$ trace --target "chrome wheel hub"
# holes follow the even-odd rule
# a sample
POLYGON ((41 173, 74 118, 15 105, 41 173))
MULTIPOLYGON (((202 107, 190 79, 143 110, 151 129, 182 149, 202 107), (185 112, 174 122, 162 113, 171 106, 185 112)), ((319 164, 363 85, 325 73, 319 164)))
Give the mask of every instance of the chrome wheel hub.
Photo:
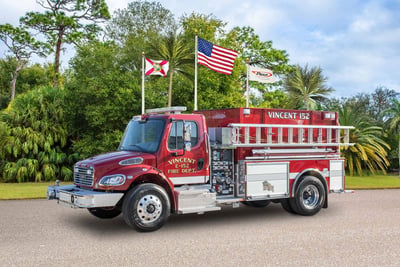
POLYGON ((149 223, 153 222, 158 219, 161 215, 162 211, 162 204, 160 200, 157 196, 153 195, 144 195, 139 201, 137 207, 137 214, 140 219, 143 223, 149 223))
POLYGON ((303 190, 302 192, 303 198, 302 197, 303 204, 307 209, 311 209, 315 208, 318 204, 320 197, 318 188, 314 185, 307 185, 303 190))

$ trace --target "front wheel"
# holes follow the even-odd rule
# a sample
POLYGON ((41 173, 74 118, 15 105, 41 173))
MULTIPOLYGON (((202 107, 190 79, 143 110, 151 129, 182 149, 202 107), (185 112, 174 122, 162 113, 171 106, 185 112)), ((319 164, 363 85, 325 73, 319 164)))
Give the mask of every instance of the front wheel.
POLYGON ((126 223, 131 227, 135 228, 136 230, 145 232, 154 231, 160 228, 167 220, 170 214, 170 202, 167 194, 163 188, 154 184, 142 184, 135 187, 128 192, 124 200, 122 208, 123 216, 126 223))
POLYGON ((293 203, 294 209, 298 214, 305 216, 310 216, 315 214, 319 212, 323 205, 325 200, 325 190, 323 185, 321 181, 315 177, 311 176, 306 176, 300 183, 296 189, 293 203))

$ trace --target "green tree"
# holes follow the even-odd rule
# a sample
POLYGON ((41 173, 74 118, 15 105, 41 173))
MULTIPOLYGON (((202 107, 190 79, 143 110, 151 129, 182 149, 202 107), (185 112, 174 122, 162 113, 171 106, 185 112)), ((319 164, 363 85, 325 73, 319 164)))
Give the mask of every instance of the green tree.
POLYGON ((93 40, 101 29, 97 23, 110 18, 109 11, 105 0, 37 0, 37 3, 45 9, 44 13, 36 12, 29 12, 19 20, 22 24, 44 35, 48 44, 53 47, 52 52, 55 52, 54 67, 54 85, 56 88, 59 84, 60 62, 60 55, 63 48, 63 44, 78 44, 85 40, 93 40))
POLYGON ((340 99, 335 98, 331 99, 326 99, 324 102, 324 106, 329 110, 339 110, 340 107, 343 106, 351 107, 353 109, 357 109, 360 113, 364 114, 374 121, 374 123, 382 127, 384 123, 384 115, 383 111, 391 108, 393 104, 392 100, 396 98, 399 94, 395 90, 380 86, 375 89, 373 93, 359 93, 354 96, 350 97, 343 97, 340 99))
MULTIPOLYGON (((200 37, 214 43, 220 38, 217 38, 226 34, 225 28, 227 23, 217 18, 211 14, 207 15, 193 12, 188 15, 183 15, 180 19, 180 25, 183 29, 183 33, 189 41, 193 42, 193 48, 194 46, 195 31, 197 31, 200 37)), ((222 42, 218 45, 224 45, 222 42)))
MULTIPOLYGON (((136 78, 135 84, 140 84, 142 64, 141 59, 142 52, 145 52, 146 57, 154 59, 159 56, 157 52, 160 52, 162 44, 167 45, 166 42, 170 32, 174 32, 177 27, 176 22, 172 13, 158 2, 140 1, 135 1, 128 4, 127 8, 118 10, 114 13, 113 17, 106 27, 106 38, 116 42, 121 49, 119 52, 119 64, 121 64, 121 70, 126 71, 130 71, 136 78)), ((153 103, 162 103, 163 107, 167 102, 167 90, 162 90, 169 87, 167 79, 160 79, 160 77, 148 76, 146 79, 145 89, 146 101, 146 108, 151 107, 155 107, 153 103)), ((176 71, 171 72, 176 74, 176 71)))
MULTIPOLYGON (((243 106, 245 102, 243 96, 243 90, 240 82, 241 70, 240 65, 235 64, 234 69, 231 75, 224 75, 199 65, 198 68, 198 108, 203 109, 222 108, 243 106)), ((195 32, 197 31, 199 37, 218 45, 228 48, 235 49, 233 46, 233 41, 226 36, 224 28, 227 24, 212 15, 206 15, 193 13, 189 15, 185 15, 180 18, 180 24, 183 30, 182 34, 190 45, 191 43, 192 51, 195 51, 195 32)), ((188 101, 184 105, 188 106, 188 110, 193 109, 193 94, 194 82, 183 88, 177 88, 179 97, 188 101)), ((194 67, 194 55, 192 63, 194 67)), ((192 75, 194 81, 194 72, 192 75)))
POLYGON ((171 31, 166 36, 161 39, 160 43, 155 44, 151 45, 152 52, 161 59, 169 61, 169 69, 168 74, 169 78, 168 95, 168 107, 170 107, 172 103, 172 95, 173 77, 174 73, 185 76, 191 78, 190 72, 190 68, 193 68, 193 61, 194 55, 192 47, 184 38, 184 36, 175 32, 171 31))
POLYGON ((5 182, 48 181, 58 178, 68 180, 72 178, 72 171, 70 167, 75 155, 67 156, 67 142, 68 138, 63 110, 65 105, 64 91, 49 87, 42 87, 17 96, 7 109, 2 111, 0 119, 1 137, 0 143, 1 147, 0 158, 3 178, 5 182))
POLYGON ((0 25, 0 39, 5 45, 8 49, 11 54, 16 60, 17 64, 12 74, 11 87, 11 101, 14 99, 15 95, 17 78, 19 73, 26 65, 32 54, 37 54, 41 56, 45 55, 46 48, 45 44, 34 39, 29 32, 24 29, 20 27, 15 27, 10 24, 0 25))
POLYGON ((398 146, 397 150, 398 154, 397 156, 399 161, 399 177, 400 175, 400 124, 400 102, 398 99, 394 98, 393 100, 392 98, 392 106, 389 108, 383 111, 383 113, 385 120, 385 124, 389 132, 393 134, 392 136, 396 138, 398 141, 398 146))
MULTIPOLYGON (((71 68, 65 88, 67 92, 66 100, 67 104, 66 110, 73 151, 77 152, 84 157, 113 150, 117 148, 127 122, 136 114, 140 114, 141 104, 140 70, 131 71, 121 54, 122 49, 113 42, 103 42, 94 41, 78 48, 76 56, 70 62, 71 68)), ((145 101, 151 105, 158 105, 161 100, 157 97, 151 97, 157 95, 156 89, 146 88, 146 93, 150 96, 145 101)))
MULTIPOLYGON (((194 43, 194 31, 198 30, 198 36, 218 45, 238 51, 239 54, 235 62, 234 69, 231 75, 222 75, 201 67, 198 68, 199 107, 204 108, 210 108, 243 106, 245 102, 244 95, 246 88, 246 59, 250 60, 252 64, 272 69, 277 76, 283 75, 288 73, 294 68, 288 64, 289 59, 286 51, 274 48, 271 41, 262 41, 251 27, 235 27, 231 30, 226 32, 225 28, 227 24, 212 15, 207 15, 192 13, 192 14, 183 16, 180 20, 185 35, 189 42, 194 43)), ((250 82, 250 86, 252 90, 256 90, 261 95, 270 91, 272 92, 278 88, 281 83, 278 82, 272 85, 255 82, 250 82)), ((253 97, 253 105, 257 105, 264 101, 253 97)))
MULTIPOLYGON (((110 39, 115 41, 120 44, 124 44, 129 38, 137 38, 141 39, 141 42, 149 42, 149 40, 154 40, 154 36, 165 35, 176 28, 176 23, 173 15, 170 10, 166 9, 159 2, 139 1, 128 2, 127 8, 115 11, 111 20, 106 27, 106 36, 110 39)), ((146 50, 141 49, 136 55, 140 55, 141 52, 146 50)))
POLYGON ((286 94, 282 91, 278 89, 274 90, 265 92, 262 97, 258 98, 254 98, 252 102, 254 106, 262 108, 289 108, 289 100, 287 94, 286 94))
MULTIPOLYGON (((21 94, 35 88, 36 87, 51 84, 51 66, 42 66, 39 64, 32 65, 27 65, 19 72, 17 82, 16 80, 15 93, 16 95, 21 94)), ((12 57, 7 57, 4 59, 0 59, 0 110, 6 108, 9 103, 11 99, 10 94, 10 81, 16 68, 18 64, 17 60, 12 57)))
POLYGON ((287 76, 284 81, 284 89, 288 94, 289 98, 295 107, 299 108, 305 106, 306 110, 315 109, 318 103, 324 100, 327 96, 329 94, 335 90, 326 86, 327 79, 328 78, 322 75, 322 69, 319 67, 315 67, 309 68, 307 64, 304 68, 298 65, 297 64, 294 71, 287 76))
MULTIPOLYGON (((0 110, 6 108, 9 103, 11 99, 10 88, 10 82, 13 78, 13 74, 18 64, 17 60, 14 57, 8 56, 4 59, 0 59, 0 110)), ((20 93, 17 89, 16 94, 20 93)))
MULTIPOLYGON (((273 41, 262 41, 258 35, 255 32, 253 28, 246 26, 248 27, 234 27, 227 35, 229 40, 234 44, 235 48, 239 53, 238 61, 240 66, 242 66, 240 80, 242 84, 243 90, 246 90, 245 86, 247 77, 246 75, 246 71, 243 67, 247 64, 269 69, 273 71, 275 77, 281 78, 288 74, 294 70, 294 66, 289 64, 289 57, 286 51, 277 49, 273 47, 273 41)), ((275 91, 280 88, 282 84, 281 79, 276 79, 276 82, 272 84, 262 83, 253 81, 249 81, 250 92, 256 90, 256 94, 260 94, 267 97, 263 100, 258 100, 253 97, 253 105, 257 105, 258 102, 263 102, 265 107, 266 101, 271 95, 277 96, 275 91)))
POLYGON ((344 158, 346 158, 347 169, 351 175, 356 173, 362 175, 364 167, 374 173, 379 169, 385 172, 389 164, 387 157, 387 150, 391 148, 389 146, 382 138, 383 132, 381 127, 375 126, 370 124, 368 117, 360 115, 360 112, 356 109, 344 106, 339 111, 339 121, 340 125, 350 125, 355 127, 355 129, 351 130, 349 139, 350 143, 354 143, 354 146, 348 146, 341 149, 341 152, 344 158))

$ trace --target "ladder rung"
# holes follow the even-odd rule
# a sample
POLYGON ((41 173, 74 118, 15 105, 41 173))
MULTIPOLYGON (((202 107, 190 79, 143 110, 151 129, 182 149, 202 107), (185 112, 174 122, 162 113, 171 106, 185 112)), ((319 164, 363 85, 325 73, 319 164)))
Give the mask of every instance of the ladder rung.
POLYGON ((350 145, 350 130, 355 128, 350 126, 310 125, 289 125, 267 124, 248 124, 232 123, 227 126, 232 127, 232 141, 233 145, 242 146, 250 146, 254 145, 261 146, 265 145, 268 146, 294 146, 298 145, 303 146, 313 146, 317 147, 326 146, 345 146, 350 145), (266 127, 266 139, 262 139, 263 131, 266 127), (318 130, 315 140, 314 137, 314 129, 318 129, 318 130), (297 138, 294 137, 296 133, 293 129, 297 129, 297 138), (343 130, 343 140, 341 137, 341 130, 343 130), (250 132, 254 134, 255 131, 255 136, 250 136, 250 132), (276 138, 272 137, 276 134, 276 138), (287 139, 283 137, 287 135, 287 139))

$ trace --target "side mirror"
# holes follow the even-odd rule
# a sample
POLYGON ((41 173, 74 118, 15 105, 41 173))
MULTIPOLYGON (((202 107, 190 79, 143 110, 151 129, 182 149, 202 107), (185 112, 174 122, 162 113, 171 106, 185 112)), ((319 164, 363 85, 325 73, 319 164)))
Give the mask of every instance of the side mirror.
POLYGON ((191 151, 191 123, 189 122, 185 122, 184 125, 184 149, 187 151, 191 151))

